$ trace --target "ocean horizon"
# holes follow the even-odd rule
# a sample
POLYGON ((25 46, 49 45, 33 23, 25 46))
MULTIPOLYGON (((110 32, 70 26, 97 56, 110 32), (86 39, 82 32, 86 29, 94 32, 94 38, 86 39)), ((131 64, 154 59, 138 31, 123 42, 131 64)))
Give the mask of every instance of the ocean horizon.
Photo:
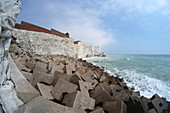
POLYGON ((112 55, 107 55, 106 57, 86 59, 87 61, 104 68, 111 76, 117 76, 124 79, 128 86, 135 89, 135 91, 140 91, 141 96, 144 96, 150 98, 155 94, 157 94, 162 97, 166 98, 169 102, 170 100, 170 55, 168 54, 116 54, 112 55))

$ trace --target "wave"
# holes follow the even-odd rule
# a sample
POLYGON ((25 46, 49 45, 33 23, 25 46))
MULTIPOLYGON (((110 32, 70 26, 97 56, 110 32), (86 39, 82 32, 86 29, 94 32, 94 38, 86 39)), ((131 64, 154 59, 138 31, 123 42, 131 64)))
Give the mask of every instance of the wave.
MULTIPOLYGON (((170 101, 170 84, 166 82, 164 82, 155 78, 152 78, 145 74, 136 72, 135 70, 130 70, 124 69, 126 70, 120 70, 116 68, 112 68, 112 66, 107 66, 107 68, 105 68, 105 71, 109 73, 111 75, 117 77, 117 76, 121 78, 124 78, 124 80, 127 84, 127 86, 133 88, 131 87, 135 88, 135 91, 140 91, 141 96, 146 96, 144 97, 150 98, 155 94, 157 93, 160 97, 164 97, 165 98, 169 101, 170 101)), ((95 65, 101 66, 97 64, 98 63, 92 63, 95 65)))

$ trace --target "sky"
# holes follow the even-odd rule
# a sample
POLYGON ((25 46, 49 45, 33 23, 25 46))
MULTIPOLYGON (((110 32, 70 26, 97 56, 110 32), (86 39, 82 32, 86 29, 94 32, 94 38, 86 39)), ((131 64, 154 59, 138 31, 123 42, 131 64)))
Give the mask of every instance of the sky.
POLYGON ((100 46, 101 50, 108 54, 170 54, 170 0, 20 0, 22 4, 22 8, 20 13, 17 19, 17 23, 24 21, 43 27, 49 29, 53 28, 60 31, 65 33, 68 32, 74 40, 80 40, 88 44, 95 46, 100 46))

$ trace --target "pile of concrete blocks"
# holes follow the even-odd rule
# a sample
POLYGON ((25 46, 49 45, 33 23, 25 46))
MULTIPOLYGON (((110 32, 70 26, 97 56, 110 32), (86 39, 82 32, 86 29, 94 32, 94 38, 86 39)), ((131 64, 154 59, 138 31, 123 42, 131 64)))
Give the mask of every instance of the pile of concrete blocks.
POLYGON ((140 93, 132 91, 124 82, 123 79, 116 77, 111 76, 101 68, 85 61, 85 60, 73 58, 68 56, 58 55, 45 55, 41 56, 31 53, 27 53, 21 50, 16 53, 11 51, 11 55, 15 63, 20 71, 23 75, 30 83, 41 95, 33 99, 28 101, 22 106, 20 108, 16 113, 20 113, 27 112, 35 113, 40 112, 44 113, 49 112, 58 113, 60 108, 62 113, 66 112, 66 110, 70 110, 70 113, 74 112, 77 113, 81 112, 96 113, 160 113, 168 111, 168 103, 157 95, 154 95, 152 99, 143 98, 145 97, 140 98, 140 93), (57 108, 53 108, 54 105, 57 108))

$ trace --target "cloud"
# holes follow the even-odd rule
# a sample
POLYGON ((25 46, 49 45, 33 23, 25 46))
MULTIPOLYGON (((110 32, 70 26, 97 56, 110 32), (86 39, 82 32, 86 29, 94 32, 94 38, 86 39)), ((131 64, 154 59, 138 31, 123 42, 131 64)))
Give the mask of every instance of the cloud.
POLYGON ((111 10, 112 12, 116 12, 120 10, 125 10, 127 12, 137 12, 152 13, 157 11, 165 7, 166 5, 167 7, 167 0, 107 0, 107 2, 104 0, 100 0, 99 4, 100 4, 103 9, 107 10, 111 10))
POLYGON ((95 8, 87 7, 85 6, 89 3, 87 2, 84 4, 80 2, 76 3, 67 1, 66 3, 62 2, 60 2, 56 3, 51 1, 46 4, 45 5, 46 12, 51 13, 50 15, 53 15, 53 18, 50 19, 50 21, 53 27, 66 32, 69 32, 74 39, 76 40, 80 40, 91 45, 105 46, 106 45, 114 42, 114 38, 112 32, 106 28, 104 24, 104 23, 100 17, 101 16, 101 12, 97 11, 97 9, 95 8))

